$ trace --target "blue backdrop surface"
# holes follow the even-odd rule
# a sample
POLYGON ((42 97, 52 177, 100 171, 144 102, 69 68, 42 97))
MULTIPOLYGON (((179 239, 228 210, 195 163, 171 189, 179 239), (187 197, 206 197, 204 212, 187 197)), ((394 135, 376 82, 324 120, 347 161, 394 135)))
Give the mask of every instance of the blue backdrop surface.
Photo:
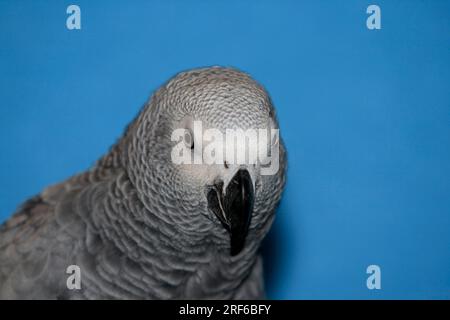
POLYGON ((375 1, 381 8, 381 30, 368 30, 366 25, 368 1, 74 1, 81 9, 82 30, 67 30, 66 25, 66 8, 73 3, 64 1, 0 1, 0 220, 6 219, 24 199, 39 192, 42 188, 87 168, 114 142, 154 89, 178 71, 195 67, 213 65, 235 66, 248 72, 267 87, 277 108, 282 133, 289 152, 288 186, 266 248, 267 289, 270 298, 354 298, 358 299, 387 298, 450 298, 450 1, 375 1), (366 267, 372 264, 380 265, 382 290, 368 290, 366 286, 366 267))

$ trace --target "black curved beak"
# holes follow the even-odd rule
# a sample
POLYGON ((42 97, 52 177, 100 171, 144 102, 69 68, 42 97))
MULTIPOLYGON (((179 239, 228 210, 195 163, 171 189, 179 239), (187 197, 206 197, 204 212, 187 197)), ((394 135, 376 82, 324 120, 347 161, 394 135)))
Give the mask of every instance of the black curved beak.
POLYGON ((219 182, 210 188, 207 194, 208 206, 211 211, 215 214, 230 234, 230 242, 231 246, 230 253, 233 256, 238 254, 243 248, 245 243, 245 239, 247 235, 253 209, 254 199, 254 193, 252 181, 249 172, 244 169, 240 169, 231 180, 225 190, 225 196, 223 193, 223 182, 219 182))

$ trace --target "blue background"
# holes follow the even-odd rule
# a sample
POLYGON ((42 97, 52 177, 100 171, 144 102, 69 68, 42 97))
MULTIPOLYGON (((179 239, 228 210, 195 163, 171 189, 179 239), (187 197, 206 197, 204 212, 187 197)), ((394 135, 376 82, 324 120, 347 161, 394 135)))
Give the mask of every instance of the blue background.
POLYGON ((277 107, 281 128, 289 153, 288 184, 275 225, 265 246, 268 296, 272 298, 389 298, 450 298, 450 1, 376 1, 382 12, 382 29, 374 32, 366 28, 368 1, 337 1, 190 1, 127 2, 123 1, 74 1, 81 7, 82 30, 69 31, 66 27, 66 1, 0 1, 0 220, 6 219, 21 202, 46 186, 87 168, 109 148, 154 89, 177 72, 194 67, 212 65, 236 66, 250 73, 267 87, 277 107), (368 290, 366 286, 366 267, 372 264, 380 265, 382 273, 382 290, 368 290))

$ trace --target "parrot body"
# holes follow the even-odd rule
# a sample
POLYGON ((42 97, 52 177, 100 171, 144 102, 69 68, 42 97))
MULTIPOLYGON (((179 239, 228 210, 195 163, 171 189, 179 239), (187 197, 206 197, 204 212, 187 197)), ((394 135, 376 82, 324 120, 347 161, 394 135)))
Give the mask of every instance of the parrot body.
POLYGON ((151 98, 115 145, 89 170, 43 190, 40 194, 26 201, 11 218, 0 227, 0 299, 255 299, 264 298, 261 257, 258 250, 273 221, 275 209, 280 199, 284 184, 286 163, 284 147, 280 139, 280 168, 275 175, 261 176, 257 165, 198 165, 176 166, 171 160, 171 133, 179 126, 189 126, 192 119, 198 119, 215 128, 277 126, 272 104, 265 90, 246 74, 234 69, 214 67, 181 72, 160 88, 151 98), (69 289, 68 279, 71 275, 67 270, 72 264, 80 268, 81 288, 69 289))

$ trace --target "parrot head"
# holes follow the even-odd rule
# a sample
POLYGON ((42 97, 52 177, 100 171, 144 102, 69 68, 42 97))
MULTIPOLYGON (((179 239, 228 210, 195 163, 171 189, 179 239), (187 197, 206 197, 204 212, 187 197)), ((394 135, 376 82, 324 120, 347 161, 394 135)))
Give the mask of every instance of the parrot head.
POLYGON ((186 236, 186 242, 193 243, 203 241, 213 243, 217 248, 235 256, 245 249, 256 250, 271 225, 275 208, 279 201, 284 184, 286 163, 284 146, 279 133, 273 105, 265 89, 247 74, 232 68, 210 67, 180 73, 163 85, 152 97, 141 113, 135 125, 129 156, 133 169, 130 176, 136 186, 143 201, 149 209, 158 213, 162 219, 177 226, 181 234, 186 236))

